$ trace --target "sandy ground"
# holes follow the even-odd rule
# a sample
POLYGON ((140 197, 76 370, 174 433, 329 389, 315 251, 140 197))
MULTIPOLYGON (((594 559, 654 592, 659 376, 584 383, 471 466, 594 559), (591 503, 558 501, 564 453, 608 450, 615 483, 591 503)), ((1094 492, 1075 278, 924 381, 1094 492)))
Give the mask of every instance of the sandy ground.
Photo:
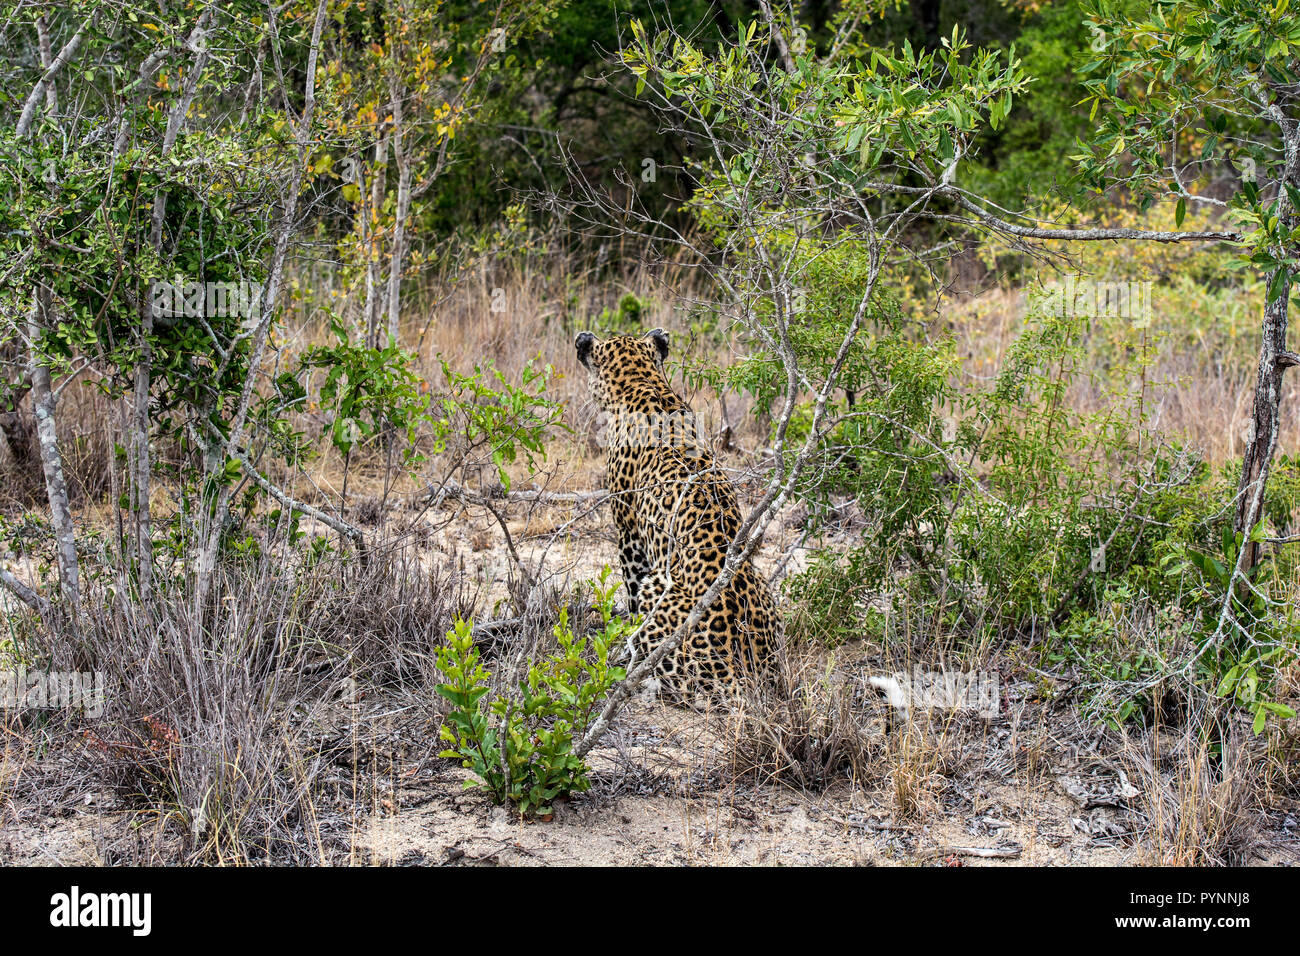
MULTIPOLYGON (((318 862, 340 865, 794 865, 1091 866, 1153 864, 1140 791, 1101 756, 1054 743, 1051 730, 1036 735, 1042 715, 1028 706, 998 719, 962 718, 949 724, 931 744, 943 753, 942 766, 925 775, 915 809, 902 814, 894 792, 887 741, 882 736, 877 765, 862 779, 842 778, 821 793, 728 774, 727 720, 642 700, 620 721, 613 746, 594 752, 592 789, 556 804, 553 820, 526 822, 489 803, 477 789, 464 787, 471 775, 448 761, 430 756, 430 740, 406 739, 368 767, 361 796, 343 813, 322 804, 320 827, 333 833, 318 862)), ((111 791, 72 792, 40 807, 15 799, 0 803, 0 865, 77 865, 174 860, 177 840, 155 815, 125 808, 111 791)), ((1300 866, 1300 804, 1258 815, 1254 864, 1300 866)), ((355 716, 388 709, 388 702, 370 701, 355 716)))
POLYGON ((425 864, 578 865, 902 865, 928 863, 955 865, 1122 863, 1127 856, 1122 848, 1102 845, 1070 823, 1079 809, 1063 790, 1048 782, 1022 784, 992 778, 951 789, 941 780, 928 797, 933 806, 910 819, 897 822, 887 790, 873 792, 846 781, 816 795, 782 786, 721 779, 687 787, 681 777, 699 769, 701 719, 643 705, 633 724, 657 737, 656 754, 643 766, 614 770, 608 751, 597 756, 598 781, 593 791, 557 805, 554 819, 546 823, 521 822, 461 787, 468 774, 455 767, 406 786, 399 792, 419 805, 374 815, 357 842, 361 862, 397 865, 425 864), (973 848, 1007 854, 993 859, 963 855, 973 848), (695 766, 683 758, 695 753, 695 766))

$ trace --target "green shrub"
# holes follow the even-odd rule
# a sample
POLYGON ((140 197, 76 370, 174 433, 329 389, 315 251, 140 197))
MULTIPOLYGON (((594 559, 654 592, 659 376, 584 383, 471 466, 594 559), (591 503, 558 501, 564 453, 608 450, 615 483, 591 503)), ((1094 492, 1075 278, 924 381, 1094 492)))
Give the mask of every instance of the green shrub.
MULTIPOLYGON (((862 345, 863 365, 873 372, 857 402, 882 414, 897 392, 920 400, 894 407, 887 416, 912 430, 839 428, 804 495, 817 522, 819 502, 850 494, 867 522, 854 546, 817 552, 806 570, 786 580, 790 637, 833 646, 859 637, 881 639, 885 612, 933 622, 973 642, 1028 637, 1050 666, 1076 668, 1085 679, 1088 712, 1109 723, 1150 719, 1165 702, 1190 692, 1193 683, 1251 713, 1257 726, 1290 713, 1271 690, 1273 679, 1297 657, 1297 621, 1284 597, 1297 579, 1297 548, 1276 548, 1231 604, 1230 625, 1214 639, 1238 548, 1229 528, 1238 463, 1211 470, 1189 446, 1154 435, 1148 427, 1150 353, 1131 344, 1138 332, 1104 316, 1063 316, 1032 310, 995 383, 967 390, 925 387, 929 371, 944 366, 932 348, 880 330, 862 345), (1091 412, 1078 411, 1071 392, 1082 385, 1103 398, 1091 412), (1104 369, 1087 360, 1096 340, 1118 343, 1104 369)), ((1276 462, 1264 509, 1273 535, 1291 534, 1300 497, 1300 466, 1284 455, 1276 462)), ((808 309, 809 320, 830 327, 844 318, 829 304, 808 309)), ((765 382, 751 359, 748 383, 759 391, 765 382)), ((817 302, 835 294, 828 281, 817 302)), ((799 343, 816 360, 808 338, 799 343)))
POLYGON ((1076 607, 1060 628, 1052 628, 1040 649, 1045 663, 1056 670, 1076 668, 1082 679, 1084 710, 1090 717, 1114 727, 1130 721, 1149 724, 1164 698, 1168 680, 1188 657, 1196 639, 1196 620, 1175 604, 1155 601, 1125 579, 1106 585, 1099 600, 1089 607, 1076 607))
POLYGON ((786 578, 782 585, 788 599, 786 603, 786 632, 795 642, 812 641, 832 648, 861 637, 880 637, 883 633, 883 611, 871 603, 879 592, 870 577, 872 571, 886 562, 879 556, 863 548, 854 548, 844 553, 830 550, 815 553, 807 569, 786 578))
MULTIPOLYGON (((1273 599, 1266 579, 1272 568, 1271 555, 1267 555, 1243 575, 1244 581, 1234 582, 1233 575, 1245 536, 1224 528, 1221 555, 1189 550, 1187 559, 1200 574, 1202 585, 1194 595, 1202 622, 1197 664, 1200 671, 1211 681, 1217 695, 1229 699, 1253 714, 1255 734, 1261 731, 1269 716, 1287 718, 1295 716, 1294 710, 1270 698, 1274 676, 1296 660, 1300 647, 1300 623, 1294 603, 1273 599), (1226 627, 1219 627, 1227 604, 1226 627)), ((1262 520, 1251 533, 1251 541, 1263 540, 1262 520)), ((1185 570, 1176 567, 1173 574, 1185 570)))
POLYGON ((1114 726, 1132 719, 1147 723, 1153 716, 1169 682, 1193 678, 1207 692, 1230 702, 1251 714, 1258 734, 1269 719, 1294 717, 1293 709, 1274 699, 1274 680, 1300 655, 1300 624, 1294 606, 1273 597, 1267 580, 1275 570, 1270 556, 1248 573, 1249 588, 1239 584, 1231 596, 1229 624, 1220 631, 1219 621, 1243 536, 1224 526, 1219 554, 1199 550, 1174 540, 1160 571, 1172 586, 1167 594, 1155 595, 1137 583, 1138 577, 1130 573, 1108 584, 1095 607, 1077 607, 1062 627, 1052 629, 1043 649, 1045 661, 1054 666, 1073 665, 1081 669, 1087 691, 1087 711, 1114 726))
POLYGON ((628 334, 635 334, 642 331, 642 318, 650 303, 639 298, 634 293, 626 293, 619 301, 617 309, 605 308, 593 321, 594 326, 600 333, 609 335, 628 334))
POLYGON ((576 636, 569 623, 568 609, 562 609, 553 631, 558 648, 530 666, 516 696, 492 692, 491 675, 481 661, 469 621, 459 620, 437 652, 437 666, 447 681, 436 688, 453 705, 439 734, 450 746, 439 755, 458 760, 478 778, 465 784, 485 788, 495 804, 509 803, 525 816, 549 815, 553 800, 590 787, 589 766, 572 752, 575 744, 598 716, 600 705, 613 685, 626 677, 623 668, 609 664, 609 651, 623 641, 633 625, 613 616, 613 600, 619 585, 609 584, 610 570, 606 567, 598 580, 590 581, 604 629, 587 637, 576 636))
POLYGON ((563 406, 546 395, 555 372, 551 364, 539 366, 530 358, 521 369, 519 386, 512 384, 502 372, 489 363, 475 365, 471 373, 457 373, 440 357, 443 372, 449 389, 436 400, 442 412, 432 414, 436 452, 444 452, 453 439, 464 443, 461 454, 467 456, 472 450, 489 451, 502 487, 508 492, 512 484, 506 466, 523 457, 531 474, 535 473, 537 459, 546 457, 546 444, 552 429, 569 430, 562 420, 563 406))
MULTIPOLYGON (((959 362, 951 342, 945 335, 931 342, 908 320, 899 298, 880 281, 866 305, 863 329, 847 352, 835 392, 828 401, 826 417, 831 426, 817 448, 815 465, 805 471, 796 493, 809 508, 814 527, 840 497, 853 496, 872 520, 863 552, 851 559, 854 575, 863 586, 880 585, 890 572, 893 558, 900 553, 914 563, 927 564, 935 540, 931 533, 943 520, 945 485, 951 478, 940 410, 951 397, 950 383, 959 362)), ((863 290, 871 285, 873 269, 871 253, 866 242, 844 241, 834 244, 805 243, 807 249, 794 257, 801 287, 791 293, 789 341, 802 372, 814 381, 825 377, 834 363, 843 336, 862 303, 863 290)), ((761 348, 728 371, 727 384, 753 397, 755 415, 769 416, 787 389, 787 376, 779 355, 761 348)), ((799 403, 787 430, 787 457, 791 459, 812 426, 813 402, 799 403)), ((760 307, 776 308, 770 300, 760 307)))

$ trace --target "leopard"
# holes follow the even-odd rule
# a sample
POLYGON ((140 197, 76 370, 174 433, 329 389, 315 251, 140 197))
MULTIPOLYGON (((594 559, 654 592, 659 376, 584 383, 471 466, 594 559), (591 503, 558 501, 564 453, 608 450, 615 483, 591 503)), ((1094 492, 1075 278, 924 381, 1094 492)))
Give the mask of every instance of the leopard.
MULTIPOLYGON (((578 361, 586 370, 591 397, 605 418, 606 482, 617 538, 618 554, 629 614, 644 617, 628 642, 629 664, 636 664, 677 631, 722 572, 731 543, 742 523, 735 486, 716 462, 708 441, 701 435, 689 404, 673 388, 664 367, 670 351, 670 335, 661 328, 644 333, 613 335, 602 339, 585 330, 574 339, 578 361)), ((754 566, 751 553, 675 651, 664 656, 646 682, 646 692, 681 703, 696 703, 738 692, 738 681, 767 677, 783 632, 774 597, 765 577, 754 566)))

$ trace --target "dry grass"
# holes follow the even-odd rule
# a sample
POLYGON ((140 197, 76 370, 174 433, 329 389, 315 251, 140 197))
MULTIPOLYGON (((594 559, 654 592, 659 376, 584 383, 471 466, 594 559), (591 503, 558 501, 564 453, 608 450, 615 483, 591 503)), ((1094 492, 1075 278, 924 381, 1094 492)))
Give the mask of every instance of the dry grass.
MULTIPOLYGON (((0 755, 0 815, 21 806, 61 817, 82 794, 108 790, 135 824, 100 840, 99 860, 116 863, 315 864, 353 862, 359 827, 394 803, 399 767, 435 764, 443 706, 434 654, 455 619, 483 612, 481 587, 433 559, 422 534, 391 529, 373 540, 366 560, 347 550, 306 565, 300 553, 272 540, 265 555, 232 561, 219 573, 210 606, 200 613, 183 582, 161 579, 147 602, 117 600, 128 588, 119 575, 101 574, 87 584, 81 641, 53 640, 37 629, 15 628, 24 660, 53 669, 95 669, 104 675, 108 708, 100 719, 29 711, 6 726, 5 749, 0 755)), ((520 613, 507 627, 484 630, 481 646, 499 687, 514 685, 530 660, 551 650, 558 608, 572 600, 565 581, 548 580, 530 589, 511 583, 520 613)))
POLYGON ((726 735, 730 743, 731 772, 738 778, 792 786, 806 792, 818 792, 843 779, 863 779, 872 773, 884 748, 886 711, 862 685, 854 686, 851 678, 835 666, 834 659, 805 648, 783 648, 776 659, 776 680, 746 681, 730 716, 726 735))
POLYGON ((1128 742, 1121 758, 1131 767, 1142 794, 1140 808, 1147 820, 1140 841, 1139 862, 1162 866, 1243 865, 1250 862, 1260 810, 1261 748, 1252 743, 1241 726, 1227 721, 1221 723, 1212 715, 1195 715, 1170 733, 1160 728, 1128 742))
POLYGON ((369 690, 387 686, 408 697, 407 722, 426 725, 437 720, 432 653, 457 613, 468 613, 474 598, 426 562, 411 541, 380 541, 367 564, 346 553, 308 567, 297 557, 277 552, 231 564, 218 577, 211 607, 199 612, 183 584, 163 581, 147 602, 116 600, 126 582, 102 575, 87 587, 81 643, 61 641, 20 648, 26 658, 56 670, 92 667, 104 674, 108 708, 101 719, 27 725, 0 765, 5 805, 59 802, 60 794, 107 785, 171 842, 113 848, 117 861, 155 862, 160 851, 170 861, 224 864, 331 862, 343 845, 348 818, 340 799, 357 800, 367 786, 365 751, 373 747, 376 727, 356 723, 353 707, 369 690), (13 768, 48 746, 66 755, 56 772, 16 773, 13 768), (337 774, 340 759, 352 772, 337 774))
MULTIPOLYGON (((1149 348, 1153 360, 1145 380, 1129 383, 1144 391, 1151 423, 1167 435, 1189 438, 1212 467, 1240 458, 1247 440, 1256 374, 1258 342, 1257 323, 1248 320, 1263 308, 1245 295, 1232 306, 1243 313, 1226 329, 1201 334, 1181 310, 1182 301, 1155 296, 1153 325, 1145 335, 1136 337, 1139 348, 1149 348)), ((1007 352, 1025 326, 1025 291, 996 288, 976 296, 955 298, 943 315, 943 325, 953 332, 958 353, 964 360, 962 376, 970 385, 988 384, 1004 366, 1007 352)), ((1112 398, 1103 386, 1111 380, 1114 362, 1131 358, 1128 344, 1118 347, 1100 326, 1084 342, 1086 358, 1068 395, 1071 408, 1081 414, 1096 413, 1112 398)), ((1283 419, 1278 447, 1285 449, 1300 446, 1300 419, 1293 415, 1283 419)), ((1283 407, 1293 408, 1300 399, 1300 381, 1293 377, 1284 381, 1283 407)), ((1199 322, 1209 323, 1209 316, 1200 316, 1199 322)))
POLYGON ((784 648, 777 659, 775 680, 747 683, 727 722, 729 772, 737 779, 788 786, 811 795, 838 785, 887 793, 895 820, 906 822, 923 818, 937 807, 937 794, 947 786, 947 777, 964 761, 963 748, 979 745, 975 738, 960 740, 962 722, 956 710, 902 707, 872 684, 871 674, 906 672, 915 661, 927 660, 936 671, 945 665, 941 644, 929 645, 923 658, 901 640, 882 659, 861 657, 861 641, 841 653, 827 652, 807 643, 784 648))
POLYGON ((889 785, 896 817, 903 821, 923 819, 937 808, 937 792, 946 785, 946 774, 951 771, 957 752, 953 744, 951 715, 922 714, 912 711, 890 737, 887 758, 889 785))

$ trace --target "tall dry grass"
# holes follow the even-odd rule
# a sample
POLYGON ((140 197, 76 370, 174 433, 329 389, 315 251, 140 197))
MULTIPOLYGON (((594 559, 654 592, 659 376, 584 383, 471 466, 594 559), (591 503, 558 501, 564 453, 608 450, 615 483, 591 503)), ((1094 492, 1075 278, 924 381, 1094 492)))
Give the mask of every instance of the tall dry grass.
MULTIPOLYGON (((1189 441, 1214 468, 1241 458, 1248 440, 1257 368, 1262 297, 1256 290, 1212 290, 1186 277, 1168 286, 1156 286, 1152 291, 1153 319, 1148 330, 1122 329, 1124 319, 1097 321, 1082 339, 1083 356, 1068 394, 1070 408, 1081 415, 1095 414, 1112 401, 1116 367, 1139 357, 1151 359, 1146 375, 1122 383, 1144 397, 1144 412, 1152 429, 1189 441)), ((1027 289, 999 286, 975 295, 954 297, 940 315, 940 326, 950 331, 963 362, 960 379, 970 387, 988 386, 1004 366, 1008 351, 1026 325, 1027 289)), ((1300 448, 1300 416, 1283 414, 1278 446, 1280 454, 1300 448)), ((1282 409, 1300 406, 1300 377, 1284 379, 1282 409)))
POLYGON ((1136 737, 1126 737, 1121 759, 1130 767, 1141 794, 1139 808, 1146 821, 1139 835, 1138 862, 1159 866, 1236 866, 1250 863, 1261 809, 1260 792, 1261 770, 1266 764, 1258 742, 1252 742, 1243 727, 1212 712, 1190 713, 1178 728, 1157 727, 1136 737))

